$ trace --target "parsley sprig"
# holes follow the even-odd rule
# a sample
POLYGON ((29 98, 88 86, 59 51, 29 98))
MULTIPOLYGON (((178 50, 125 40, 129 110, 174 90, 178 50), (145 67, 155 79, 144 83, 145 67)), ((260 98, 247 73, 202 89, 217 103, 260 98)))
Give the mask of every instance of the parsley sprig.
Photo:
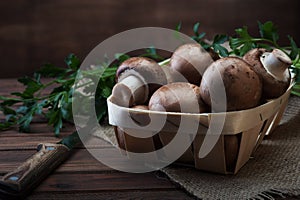
MULTIPOLYGON (((6 117, 4 122, 0 123, 0 130, 4 130, 14 126, 18 126, 20 132, 30 132, 30 125, 35 115, 41 115, 45 117, 49 125, 53 126, 55 135, 58 135, 63 125, 63 121, 72 121, 72 104, 74 87, 73 87, 76 77, 81 73, 90 73, 90 78, 97 78, 99 72, 95 70, 93 72, 89 71, 81 72, 79 69, 81 62, 74 54, 70 54, 65 60, 67 67, 65 68, 55 66, 51 64, 46 64, 31 77, 26 76, 17 80, 25 86, 24 92, 15 92, 11 93, 12 97, 8 97, 0 96, 1 103, 0 104, 0 109, 6 117), (50 78, 50 81, 46 83, 41 82, 42 77, 50 78), (54 87, 51 92, 45 93, 45 91, 50 87, 54 87)), ((110 95, 111 89, 115 83, 115 74, 117 67, 113 66, 104 71, 103 75, 100 79, 97 94, 99 97, 96 102, 97 103, 102 102, 101 107, 106 98, 110 95)), ((101 113, 98 109, 99 121, 106 115, 106 109, 104 108, 101 113)))

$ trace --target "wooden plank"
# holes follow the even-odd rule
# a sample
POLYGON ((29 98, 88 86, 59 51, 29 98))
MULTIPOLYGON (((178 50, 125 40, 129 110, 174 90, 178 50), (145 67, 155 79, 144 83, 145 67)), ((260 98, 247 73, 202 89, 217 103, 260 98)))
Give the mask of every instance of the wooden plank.
MULTIPOLYGON (((21 133, 17 131, 19 130, 13 129, 8 129, 10 130, 2 131, 0 133, 0 138, 5 137, 12 137, 16 138, 21 137, 54 137, 54 133, 52 132, 48 132, 32 133, 21 133)), ((64 137, 70 134, 72 132, 60 132, 59 137, 60 138, 64 137)))
POLYGON ((27 150, 25 151, 0 151, 0 170, 2 170, 1 173, 5 173, 7 171, 3 171, 2 166, 8 164, 15 164, 15 166, 26 160, 28 158, 37 151, 31 150, 27 150))
MULTIPOLYGON (((54 128, 43 121, 39 121, 38 116, 30 126, 30 133, 20 133, 17 128, 8 129, 8 130, 0 132, 0 137, 16 137, 33 136, 45 136, 43 135, 50 136, 55 136, 53 129, 54 128)), ((75 127, 74 125, 69 123, 66 123, 64 124, 59 136, 62 137, 63 137, 70 134, 71 132, 75 131, 75 127)))
POLYGON ((118 173, 113 173, 101 174, 97 173, 79 174, 52 174, 35 190, 39 192, 43 191, 52 192, 62 192, 66 191, 70 192, 95 191, 104 191, 137 190, 144 189, 142 190, 160 189, 164 189, 175 188, 175 186, 169 182, 168 178, 159 178, 153 173, 136 174, 130 173, 118 173))
POLYGON ((115 191, 95 192, 91 193, 91 192, 78 193, 66 192, 61 193, 53 192, 49 193, 43 192, 35 192, 27 198, 29 200, 48 200, 52 199, 59 200, 80 200, 85 199, 110 200, 114 199, 123 200, 141 199, 154 200, 160 199, 169 200, 180 200, 184 199, 187 200, 191 200, 196 199, 182 191, 173 189, 166 189, 164 190, 158 190, 160 191, 152 190, 141 190, 137 191, 133 190, 125 191, 115 191))
POLYGON ((17 81, 17 79, 7 78, 1 78, 0 81, 0 93, 4 93, 8 94, 13 91, 20 91, 24 88, 22 84, 17 81))
POLYGON ((59 138, 51 137, 36 137, 33 136, 29 137, 1 137, 0 144, 0 151, 6 150, 21 149, 25 150, 26 149, 36 149, 37 145, 40 143, 56 143, 60 140, 59 138))
MULTIPOLYGON (((85 149, 75 149, 70 156, 67 161, 62 164, 55 172, 58 173, 69 173, 90 172, 95 172, 112 171, 112 169, 103 164, 97 160, 85 149)), ((36 152, 35 150, 25 150, 21 151, 0 151, 0 174, 4 174, 13 170, 28 158, 36 152)))
MULTIPOLYGON (((60 137, 55 137, 54 138, 53 133, 39 134, 27 133, 29 134, 21 133, 14 133, 19 135, 13 136, 7 133, 4 135, 0 135, 1 140, 0 141, 0 151, 15 150, 35 150, 38 144, 43 143, 55 143, 59 142, 62 138, 68 135, 70 135, 70 133, 66 133, 65 135, 60 135, 60 137)), ((76 148, 112 148, 112 144, 98 137, 93 136, 88 140, 86 141, 84 145, 82 143, 77 145, 76 144, 76 148)))

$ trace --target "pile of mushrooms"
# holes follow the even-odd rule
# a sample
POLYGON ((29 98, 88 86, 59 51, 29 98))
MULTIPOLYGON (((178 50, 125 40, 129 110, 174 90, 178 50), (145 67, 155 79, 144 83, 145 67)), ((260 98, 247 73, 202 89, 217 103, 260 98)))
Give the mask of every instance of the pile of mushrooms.
MULTIPOLYGON (((284 94, 289 86, 291 77, 288 67, 292 64, 291 60, 285 53, 278 49, 270 51, 260 48, 249 51, 243 58, 237 57, 228 57, 220 58, 217 54, 210 50, 209 52, 205 50, 198 44, 185 44, 177 48, 170 59, 168 65, 162 67, 157 63, 149 58, 139 57, 130 58, 121 64, 117 72, 117 83, 113 89, 112 94, 112 98, 113 102, 121 106, 132 107, 157 111, 192 113, 235 111, 247 109, 255 107, 269 99, 276 98, 284 94), (226 110, 212 109, 212 104, 217 105, 221 103, 219 98, 214 98, 213 93, 217 93, 220 85, 223 85, 226 93, 227 106, 226 110), (195 97, 198 108, 186 106, 182 109, 179 102, 184 102, 188 105, 195 101, 195 97)), ((231 168, 236 159, 238 150, 238 138, 228 136, 224 144, 227 150, 226 157, 227 168, 231 168)))
MULTIPOLYGON (((151 59, 142 57, 136 57, 130 58, 122 63, 118 68, 116 76, 118 82, 114 87, 112 93, 113 101, 120 106, 129 107, 140 105, 149 105, 150 110, 163 110, 171 112, 193 112, 193 109, 180 110, 175 105, 174 95, 170 93, 168 89, 176 90, 177 98, 184 98, 184 101, 189 101, 186 92, 188 88, 193 88, 196 96, 199 100, 200 112, 211 110, 212 103, 219 104, 219 99, 213 99, 211 92, 218 91, 219 85, 224 85, 227 101, 227 111, 235 111, 247 109, 255 107, 265 100, 279 97, 286 91, 290 83, 291 76, 288 68, 292 63, 291 59, 279 49, 275 49, 271 52, 261 48, 249 51, 243 58, 235 57, 228 57, 220 58, 214 54, 205 50, 198 44, 184 44, 176 49, 171 58, 168 66, 161 67, 158 63, 151 59), (170 105, 174 105, 174 110, 170 105)), ((221 112, 216 109, 211 112, 221 112)))

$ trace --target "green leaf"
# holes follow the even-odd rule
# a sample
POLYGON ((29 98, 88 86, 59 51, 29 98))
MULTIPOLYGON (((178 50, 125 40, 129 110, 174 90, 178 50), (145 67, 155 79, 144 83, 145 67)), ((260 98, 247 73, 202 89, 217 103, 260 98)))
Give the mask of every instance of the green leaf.
POLYGON ((295 95, 300 97, 300 91, 298 91, 292 90, 291 93, 295 95))
POLYGON ((215 35, 214 39, 213 40, 213 44, 222 44, 227 41, 228 41, 229 37, 226 35, 217 35, 219 34, 215 35))
POLYGON ((34 113, 30 112, 28 113, 22 117, 18 119, 17 123, 19 124, 19 131, 24 132, 30 132, 30 124, 32 120, 33 116, 33 114, 34 113))
POLYGON ((263 24, 262 23, 258 21, 259 32, 261 37, 272 41, 276 44, 279 38, 277 27, 272 23, 274 22, 268 21, 263 24))
POLYGON ((198 40, 203 39, 206 34, 207 33, 203 32, 201 34, 200 32, 197 38, 198 40))
POLYGON ((74 132, 70 135, 67 137, 65 137, 62 139, 63 140, 58 143, 63 144, 66 146, 71 149, 75 147, 74 146, 80 142, 81 140, 79 136, 77 131, 74 132))
POLYGON ((68 71, 67 70, 63 68, 57 67, 51 64, 46 64, 42 66, 37 72, 43 76, 44 77, 50 77, 54 78, 57 77, 61 77, 65 76, 68 71))
POLYGON ((14 94, 21 97, 25 99, 30 98, 32 98, 34 95, 34 93, 41 89, 43 86, 42 84, 33 79, 29 77, 23 77, 18 79, 19 82, 25 84, 23 85, 27 86, 24 92, 22 93, 12 93, 14 94))
POLYGON ((206 45, 208 46, 204 49, 206 49, 210 47, 210 45, 206 43, 202 40, 206 34, 207 33, 203 32, 201 33, 200 33, 196 36, 192 36, 193 41, 194 40, 201 45, 202 45, 203 49, 206 45))
POLYGON ((289 55, 292 60, 296 59, 299 53, 299 50, 296 43, 291 36, 288 35, 288 39, 290 40, 291 51, 289 55))
POLYGON ((2 105, 0 105, 0 111, 2 111, 4 115, 16 115, 16 111, 6 106, 2 105))
POLYGON ((191 38, 197 42, 199 43, 201 41, 199 41, 197 36, 192 36, 191 38))
POLYGON ((199 22, 195 24, 194 23, 193 30, 194 34, 197 36, 199 36, 199 32, 198 34, 200 23, 199 22))
POLYGON ((72 70, 76 70, 79 69, 81 63, 79 59, 73 54, 69 54, 65 60, 65 62, 72 70))
POLYGON ((104 98, 97 98, 95 102, 95 108, 98 121, 102 121, 107 114, 107 104, 105 102, 107 101, 103 101, 106 99, 104 98))
POLYGON ((35 112, 35 114, 41 115, 43 113, 43 109, 48 102, 48 100, 44 100, 38 103, 37 104, 35 112))
POLYGON ((250 50, 256 47, 256 43, 252 41, 254 40, 253 39, 248 32, 248 29, 245 25, 243 28, 239 28, 235 30, 237 34, 240 37, 234 38, 231 37, 229 41, 229 44, 234 53, 239 56, 242 56, 250 50))
POLYGON ((101 96, 106 97, 104 98, 108 98, 111 94, 112 90, 110 87, 106 87, 102 89, 101 96))
POLYGON ((234 50, 241 46, 243 43, 243 41, 239 38, 233 38, 231 37, 229 41, 229 44, 232 50, 233 49, 234 50))
POLYGON ((239 55, 242 56, 243 56, 249 51, 254 48, 255 48, 255 44, 251 43, 252 42, 249 42, 245 43, 245 44, 241 46, 239 55))
POLYGON ((155 48, 154 47, 150 47, 145 50, 146 52, 146 53, 139 56, 144 57, 145 57, 153 59, 159 61, 164 60, 164 58, 157 54, 157 52, 155 48))
POLYGON ((124 62, 126 60, 130 58, 130 56, 126 54, 117 53, 116 55, 115 53, 115 58, 120 62, 124 62))
POLYGON ((53 125, 54 125, 54 132, 56 136, 59 136, 60 130, 62 127, 63 123, 62 119, 62 115, 58 115, 58 118, 53 125))
POLYGON ((245 26, 242 28, 235 29, 235 31, 240 37, 241 38, 245 40, 245 41, 250 40, 253 38, 249 35, 248 30, 249 29, 245 26))
POLYGON ((204 42, 200 42, 200 45, 205 49, 207 50, 212 46, 204 42))
POLYGON ((175 30, 179 32, 181 29, 182 24, 183 23, 179 22, 176 27, 175 30))
POLYGON ((41 76, 41 74, 36 72, 35 72, 33 76, 36 81, 37 82, 41 84, 40 80, 41 76))
POLYGON ((48 119, 49 119, 48 123, 49 125, 53 125, 54 129, 54 132, 56 136, 58 136, 60 132, 60 130, 62 127, 62 114, 60 109, 54 109, 50 110, 47 114, 48 119))
POLYGON ((20 106, 16 111, 17 113, 25 115, 28 110, 28 107, 26 106, 20 106))
POLYGON ((72 111, 72 105, 71 101, 68 103, 64 104, 62 108, 61 109, 62 118, 66 120, 71 121, 73 120, 72 111))
POLYGON ((0 123, 0 131, 3 131, 8 129, 12 126, 16 124, 13 122, 4 121, 0 123))
POLYGON ((15 123, 16 119, 16 116, 13 114, 7 114, 5 117, 6 122, 13 123, 15 123))
POLYGON ((229 56, 229 53, 227 49, 219 44, 213 44, 213 48, 215 52, 219 53, 222 57, 225 57, 229 56))
MULTIPOLYGON (((11 106, 17 103, 22 102, 22 100, 17 98, 15 98, 5 97, 0 95, 0 100, 3 101, 0 105, 1 107, 1 105, 4 106, 11 106)), ((13 95, 14 95, 14 93, 10 93, 13 95)))

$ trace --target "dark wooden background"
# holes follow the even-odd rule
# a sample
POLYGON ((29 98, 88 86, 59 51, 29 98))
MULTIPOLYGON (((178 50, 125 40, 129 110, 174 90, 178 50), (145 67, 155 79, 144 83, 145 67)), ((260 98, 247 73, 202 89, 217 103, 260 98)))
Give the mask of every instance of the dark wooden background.
POLYGON ((201 22, 201 29, 208 34, 208 38, 217 33, 224 33, 233 34, 235 28, 245 25, 249 27, 250 33, 257 34, 257 20, 264 21, 271 20, 278 25, 283 43, 286 43, 285 35, 290 34, 300 44, 300 18, 298 13, 300 9, 300 0, 294 0, 191 0, 187 1, 179 0, 92 0, 85 1, 79 0, 51 0, 47 1, 31 0, 14 0, 10 1, 0 1, 0 71, 0 77, 4 78, 21 76, 26 74, 30 74, 44 63, 49 62, 59 65, 63 65, 63 60, 68 53, 72 52, 83 58, 98 44, 108 37, 125 30, 145 26, 156 26, 174 29, 178 23, 182 21, 183 27, 182 31, 187 34, 191 34, 192 27, 195 22, 201 22))

